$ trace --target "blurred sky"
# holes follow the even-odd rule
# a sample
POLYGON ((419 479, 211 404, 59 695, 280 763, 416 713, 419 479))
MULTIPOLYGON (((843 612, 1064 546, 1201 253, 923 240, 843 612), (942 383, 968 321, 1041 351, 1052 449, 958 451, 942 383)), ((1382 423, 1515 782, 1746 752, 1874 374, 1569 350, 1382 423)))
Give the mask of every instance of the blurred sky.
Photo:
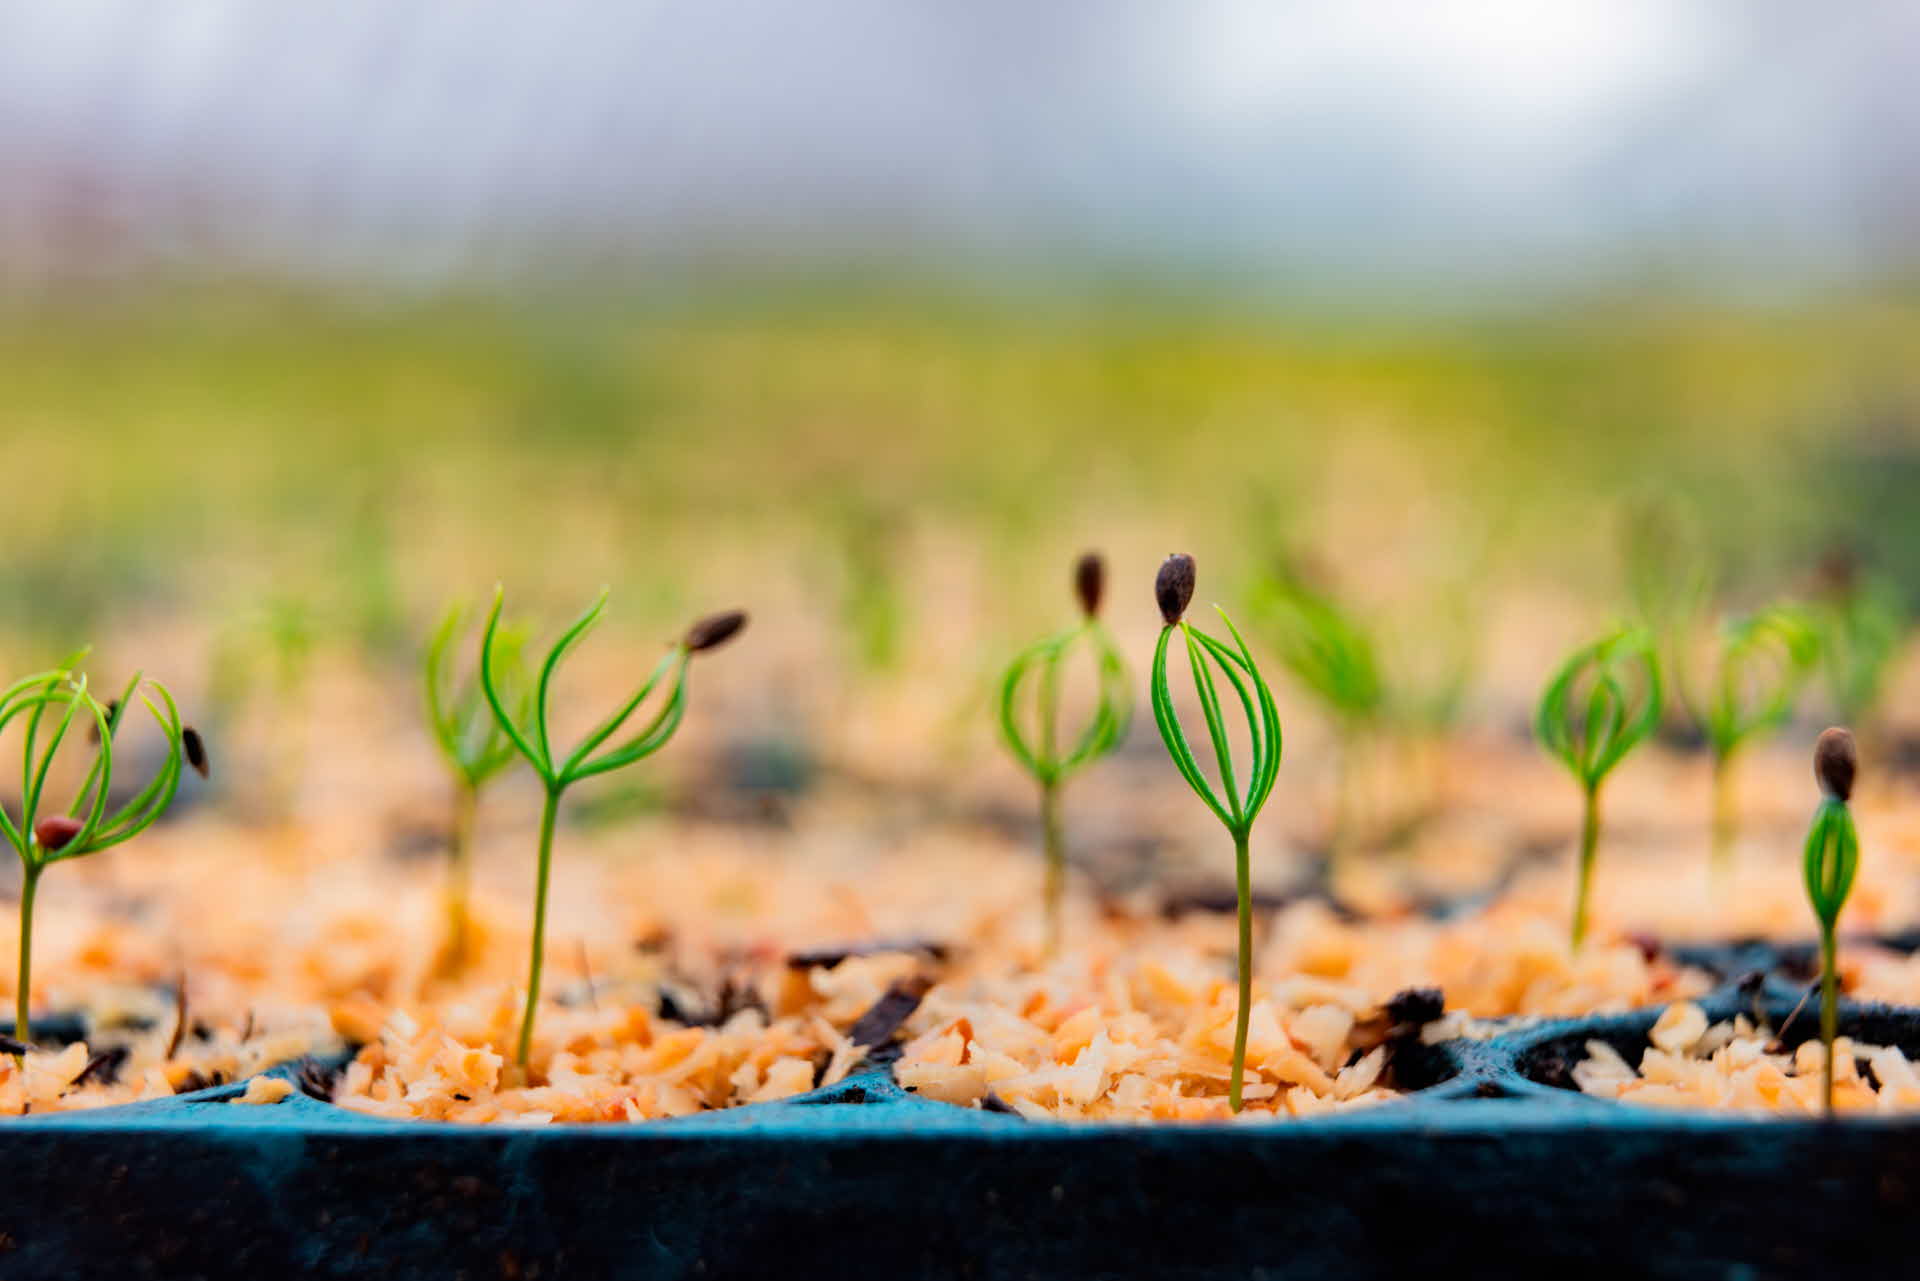
POLYGON ((881 262, 1189 272, 1311 288, 1512 287, 1677 275, 1762 292, 1869 278, 1912 265, 1920 216, 1920 8, 1913 0, 1165 0, 685 0, 0 0, 0 276, 13 281, 139 267, 240 269, 427 280, 572 262, 881 262))

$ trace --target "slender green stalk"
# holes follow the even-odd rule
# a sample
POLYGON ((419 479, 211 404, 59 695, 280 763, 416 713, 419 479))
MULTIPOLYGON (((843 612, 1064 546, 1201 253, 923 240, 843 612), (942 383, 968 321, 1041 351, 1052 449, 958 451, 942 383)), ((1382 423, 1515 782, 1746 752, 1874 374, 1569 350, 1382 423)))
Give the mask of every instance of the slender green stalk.
MULTIPOLYGON (((514 743, 499 726, 474 672, 456 682, 450 670, 451 656, 465 613, 463 605, 450 606, 423 653, 422 678, 429 726, 454 782, 449 832, 447 885, 448 941, 442 960, 448 972, 459 973, 471 959, 473 934, 470 911, 471 851, 479 796, 486 786, 517 758, 514 743)), ((504 627, 496 636, 493 656, 495 676, 504 682, 504 701, 521 724, 529 720, 532 689, 523 669, 524 630, 504 627)))
POLYGON ((471 848, 477 813, 478 789, 462 781, 455 785, 449 838, 447 892, 448 934, 447 963, 455 972, 464 967, 472 952, 471 893, 472 855, 471 848))
POLYGON ((1836 929, 1832 924, 1823 922, 1821 926, 1822 990, 1821 1033, 1824 1048, 1823 1097, 1823 1111, 1830 1116, 1834 1113, 1833 1089, 1837 1027, 1837 1002, 1838 998, 1836 929))
POLYGON ((552 843, 561 789, 549 787, 543 805, 539 840, 533 929, 526 1004, 517 1040, 516 1062, 524 1069, 528 1061, 543 973, 547 908, 550 882, 552 843))
POLYGON ((1060 942, 1066 866, 1059 811, 1059 785, 1057 780, 1041 784, 1041 811, 1046 868, 1044 889, 1046 926, 1045 951, 1050 956, 1057 954, 1060 942))
POLYGON ((562 659, 600 619, 608 597, 605 592, 552 645, 541 668, 532 698, 521 708, 509 708, 499 668, 506 643, 499 628, 504 592, 498 589, 482 637, 478 672, 481 692, 501 733, 529 763, 546 788, 538 853, 532 948, 525 1009, 516 1046, 516 1063, 523 1075, 528 1066, 541 986, 553 839, 560 799, 573 783, 633 764, 664 747, 682 722, 687 698, 687 672, 691 657, 724 644, 745 626, 747 616, 739 610, 703 617, 675 642, 640 687, 586 735, 565 759, 556 758, 549 726, 551 681, 562 659), (664 680, 666 691, 661 707, 638 733, 624 741, 602 749, 664 680))
POLYGON ((1084 615, 1077 626, 1036 643, 1017 655, 1002 678, 999 705, 999 728, 1010 753, 1040 785, 1043 852, 1046 861, 1044 899, 1046 956, 1056 956, 1061 939, 1066 866, 1065 844, 1060 815, 1060 786, 1069 775, 1115 749, 1124 738, 1132 717, 1127 670, 1114 641, 1097 616, 1104 586, 1104 564, 1096 553, 1087 553, 1075 564, 1074 585, 1084 615), (1091 654, 1099 693, 1091 718, 1067 750, 1061 749, 1059 728, 1062 672, 1071 656, 1080 648, 1091 654), (1023 694, 1030 680, 1034 686, 1036 729, 1030 736, 1021 726, 1023 694))
POLYGON ((1584 807, 1575 904, 1570 934, 1572 947, 1577 950, 1586 939, 1592 875, 1599 833, 1598 796, 1601 784, 1614 767, 1656 728, 1662 705, 1660 673, 1653 638, 1644 628, 1619 632, 1576 650, 1563 664, 1544 690, 1535 721, 1536 735, 1547 750, 1564 764, 1582 788, 1584 807))
POLYGON ((1833 1115, 1834 1043, 1837 1031, 1838 980, 1836 927, 1858 869, 1858 839, 1848 803, 1857 770, 1857 747, 1849 730, 1830 727, 1819 736, 1814 753, 1815 773, 1824 794, 1814 817, 1804 850, 1803 869, 1805 885, 1821 931, 1822 977, 1821 1032, 1825 1054, 1822 1094, 1825 1114, 1833 1115))
POLYGON ((1734 844, 1737 838, 1738 822, 1732 757, 1715 752, 1712 759, 1712 866, 1714 881, 1724 888, 1732 876, 1734 844))
POLYGON ((1216 608, 1234 643, 1232 647, 1188 624, 1183 617, 1196 585, 1193 558, 1175 554, 1162 565, 1154 587, 1165 624, 1155 650, 1149 690, 1157 727, 1180 776, 1223 824, 1234 841, 1238 936, 1238 1004, 1229 1091, 1230 1106, 1236 1114, 1243 1106, 1246 1044, 1252 1000, 1252 896, 1249 847, 1252 825, 1275 785, 1282 749, 1281 726, 1271 690, 1257 668, 1243 638, 1223 610, 1216 608), (1177 630, 1181 635, 1214 755, 1219 791, 1206 779, 1176 713, 1167 672, 1168 647, 1177 630), (1244 790, 1240 787, 1214 675, 1215 669, 1226 678, 1246 719, 1250 759, 1244 790))
POLYGON ((1576 896, 1571 932, 1573 948, 1577 950, 1583 943, 1587 934, 1593 870, 1596 858, 1599 829, 1599 789, 1597 785, 1584 791, 1582 832, 1579 853, 1576 896))
POLYGON ((1238 996, 1233 1055, 1233 1072, 1230 1083, 1230 1108, 1237 1113, 1242 1109, 1244 1068, 1252 999, 1253 951, 1252 897, 1249 842, 1247 832, 1235 833, 1235 854, 1237 909, 1237 964, 1238 996))
POLYGON ((14 1039, 24 1044, 30 1042, 30 999, 33 925, 35 900, 40 877, 44 868, 38 865, 28 865, 24 871, 19 904, 20 918, 17 992, 14 1031, 14 1039))

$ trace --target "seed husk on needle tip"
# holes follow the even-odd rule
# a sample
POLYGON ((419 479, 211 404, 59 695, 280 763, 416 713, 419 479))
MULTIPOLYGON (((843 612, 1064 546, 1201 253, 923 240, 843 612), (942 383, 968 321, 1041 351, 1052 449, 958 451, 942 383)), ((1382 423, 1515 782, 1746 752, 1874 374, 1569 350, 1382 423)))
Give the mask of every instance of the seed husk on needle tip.
POLYGON ((1077 559, 1074 570, 1074 589, 1084 614, 1090 618, 1097 616, 1104 594, 1105 567, 1103 559, 1098 552, 1089 551, 1077 559))
POLYGON ((1831 727, 1821 733, 1816 743, 1814 757, 1815 775, 1821 786, 1829 795, 1842 802, 1849 801, 1857 770, 1857 748, 1853 734, 1845 728, 1831 727))
POLYGON ((1156 576, 1155 587, 1156 600, 1166 625, 1172 626, 1180 622, 1190 602, 1195 589, 1196 576, 1194 559, 1185 553, 1176 553, 1167 557, 1156 576))
POLYGON ((181 738, 183 751, 187 764, 203 779, 210 778, 210 763, 202 736, 194 727, 183 727, 181 738))
POLYGON ((698 653, 716 648, 737 635, 746 625, 749 616, 742 610, 731 610, 706 616, 697 621, 688 629, 683 642, 689 652, 698 653))

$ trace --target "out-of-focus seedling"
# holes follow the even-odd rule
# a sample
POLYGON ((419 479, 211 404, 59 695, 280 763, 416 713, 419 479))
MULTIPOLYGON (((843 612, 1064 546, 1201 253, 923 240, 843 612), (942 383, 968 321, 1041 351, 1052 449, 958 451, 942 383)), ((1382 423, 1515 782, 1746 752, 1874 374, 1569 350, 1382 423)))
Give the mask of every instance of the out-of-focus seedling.
POLYGON ((525 722, 518 714, 503 670, 509 645, 499 623, 504 594, 498 588, 482 639, 479 671, 482 690, 498 725, 543 782, 545 795, 540 828, 531 953, 526 1003, 517 1041, 516 1061, 522 1071, 527 1068, 541 986, 553 838, 561 796, 574 783, 628 766, 658 751, 670 740, 685 714, 688 663, 693 655, 715 649, 738 633, 748 621, 744 611, 731 611, 700 618, 669 650, 638 689, 586 735, 566 757, 557 756, 549 728, 551 680, 562 659, 602 617, 608 596, 606 592, 559 637, 543 661, 525 722), (634 736, 601 750, 657 688, 665 691, 658 711, 634 736))
POLYGON ((1727 622, 1721 630, 1715 665, 1704 696, 1695 693, 1682 677, 1685 669, 1676 672, 1676 683, 1689 710, 1703 730, 1711 753, 1713 776, 1712 856, 1715 875, 1723 881, 1729 872, 1739 824, 1734 771, 1737 757, 1749 744, 1776 730, 1788 719, 1820 653, 1818 635, 1804 611, 1794 606, 1776 606, 1727 622))
POLYGON ((1896 591, 1883 582, 1860 575, 1849 562, 1833 561, 1825 569, 1820 597, 1812 613, 1818 631, 1820 664, 1828 697, 1839 720, 1852 728, 1872 747, 1881 699, 1908 632, 1909 618, 1896 591))
POLYGON ((843 572, 840 605, 842 621, 861 672, 880 675, 894 670, 901 657, 907 625, 907 601, 898 560, 903 523, 889 507, 850 497, 832 513, 832 531, 843 572))
POLYGON ((1329 595, 1315 589, 1297 575, 1277 576, 1262 584, 1256 595, 1256 614, 1267 623, 1282 664, 1297 682, 1321 703, 1334 722, 1338 746, 1337 774, 1329 863, 1336 862, 1353 837, 1354 799, 1360 752, 1381 727, 1389 702, 1375 642, 1362 622, 1329 595))
POLYGON ((1106 578, 1101 556, 1091 552, 1076 562, 1073 585, 1083 614, 1079 624, 1037 642, 1017 655, 1002 678, 999 701, 1000 731, 1010 751, 1039 784, 1046 873, 1045 890, 1046 952, 1051 957, 1059 947, 1066 861, 1060 814, 1060 786, 1070 774, 1113 750, 1125 736, 1131 715, 1127 670, 1116 643, 1098 616, 1106 578), (1097 702, 1089 722, 1064 748, 1059 731, 1062 673, 1073 651, 1083 648, 1091 657, 1097 684, 1097 702), (1021 729, 1022 706, 1031 701, 1035 723, 1032 734, 1021 729))
POLYGON ((239 740, 238 750, 258 765, 248 772, 252 785, 232 799, 256 817, 285 820, 294 810, 306 768, 311 680, 316 646, 322 634, 321 620, 311 602, 282 593, 235 614, 217 633, 211 650, 207 684, 208 717, 230 743, 239 740))
MULTIPOLYGON (((448 850, 448 940, 444 958, 447 969, 457 972, 470 960, 472 937, 470 905, 471 847, 479 797, 485 785, 516 759, 517 750, 488 705, 476 672, 459 679, 452 670, 453 651, 462 631, 465 608, 457 604, 449 608, 424 650, 423 679, 428 720, 436 743, 452 775, 454 787, 448 850)), ((494 653, 504 701, 517 724, 529 724, 532 692, 523 669, 524 629, 503 627, 496 638, 494 653)))
POLYGON ((1232 648, 1183 620, 1197 583, 1193 558, 1177 553, 1167 558, 1156 576, 1155 594, 1165 625, 1157 643, 1149 687, 1157 727, 1176 766, 1185 781, 1228 830, 1234 842, 1238 917, 1238 1007, 1230 1083, 1230 1106, 1236 1114, 1242 1108, 1245 1058, 1252 994, 1252 897, 1249 845, 1251 827, 1274 787, 1282 752, 1282 730, 1275 702, 1241 635, 1223 609, 1215 607, 1233 640, 1232 648), (1220 790, 1217 794, 1202 771, 1176 714, 1167 673, 1167 651, 1176 631, 1182 636, 1216 762, 1220 790), (1250 747, 1250 761, 1244 790, 1237 783, 1232 749, 1212 669, 1217 668, 1231 684, 1245 718, 1250 747))
POLYGON ((1833 1077, 1838 995, 1836 933, 1838 919, 1851 889, 1858 867, 1858 838, 1848 803, 1857 769, 1857 751, 1853 736, 1846 728, 1828 728, 1818 737, 1814 755, 1814 772, 1823 792, 1805 845, 1803 869, 1809 899, 1820 926, 1822 966, 1821 975, 1821 1035, 1824 1049, 1823 1102, 1827 1115, 1833 1113, 1833 1077))
POLYGON ((1626 587, 1636 615, 1649 628, 1663 657, 1671 658, 1673 644, 1696 621, 1710 598, 1714 577, 1703 533, 1690 510, 1665 493, 1648 493, 1629 504, 1622 514, 1621 550, 1626 587))
POLYGON ((1651 635, 1643 627, 1616 633, 1576 650, 1555 674, 1544 691, 1536 714, 1536 734, 1543 746, 1573 774, 1583 793, 1583 818, 1571 936, 1572 947, 1579 949, 1587 933, 1592 874, 1599 834, 1599 796, 1602 783, 1615 766, 1657 727, 1662 701, 1660 670, 1651 635))
MULTIPOLYGON (((1658 488, 1643 491, 1629 499, 1619 513, 1620 550, 1624 582, 1634 621, 1648 630, 1663 668, 1678 685, 1691 639, 1697 633, 1711 601, 1716 579, 1716 560, 1695 508, 1668 489, 1658 488)), ((1681 741, 1691 740, 1690 713, 1677 696, 1661 708, 1661 725, 1681 741)))
POLYGON ((136 673, 118 699, 103 705, 88 692, 87 678, 74 670, 82 654, 61 667, 26 677, 0 692, 0 729, 23 720, 21 801, 18 820, 0 808, 0 831, 21 860, 23 872, 19 904, 19 950, 14 1037, 20 1043, 31 1043, 30 1004, 33 924, 38 884, 48 866, 108 849, 141 833, 164 813, 177 791, 183 760, 205 774, 206 750, 197 732, 183 726, 173 698, 164 685, 136 673), (166 753, 153 779, 118 807, 109 808, 116 736, 136 693, 151 712, 166 740, 166 753), (93 758, 68 808, 48 805, 45 790, 56 754, 77 721, 89 724, 93 758))

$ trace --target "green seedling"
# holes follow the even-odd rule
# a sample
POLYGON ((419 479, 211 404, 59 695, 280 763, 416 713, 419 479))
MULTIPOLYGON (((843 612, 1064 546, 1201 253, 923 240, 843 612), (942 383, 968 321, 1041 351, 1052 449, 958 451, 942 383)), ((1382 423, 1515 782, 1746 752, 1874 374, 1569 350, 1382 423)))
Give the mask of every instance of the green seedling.
POLYGON ((1045 888, 1045 947, 1050 957, 1059 949, 1066 863, 1060 815, 1060 787, 1068 776, 1114 749, 1125 736, 1131 716, 1127 669, 1111 634, 1098 617, 1104 586, 1104 563, 1097 553, 1087 553, 1075 564, 1074 587, 1083 615, 1078 625, 1041 640, 1020 653, 1005 672, 1000 688, 999 719, 1002 736, 1015 758, 1039 784, 1046 873, 1045 888), (1091 656, 1099 695, 1089 723, 1063 748, 1059 730, 1062 675, 1071 655, 1082 648, 1091 656), (1021 728, 1021 710, 1030 702, 1037 725, 1031 735, 1021 728))
POLYGON ((204 743, 193 729, 183 726, 171 693, 161 684, 136 673, 118 699, 103 705, 89 693, 87 678, 73 670, 82 654, 61 667, 26 677, 0 692, 0 730, 17 720, 23 721, 21 802, 18 820, 0 808, 0 831, 21 860, 23 872, 19 903, 19 947, 14 1038, 23 1044, 31 1042, 30 999, 33 925, 37 889, 43 873, 53 864, 93 854, 129 840, 153 824, 169 806, 178 788, 183 759, 204 775, 207 761, 204 743), (121 805, 109 809, 116 737, 136 692, 154 717, 166 739, 167 751, 154 778, 121 805), (46 786, 54 758, 76 722, 88 724, 93 758, 71 803, 64 809, 47 803, 46 786), (50 716, 51 728, 41 740, 50 716))
POLYGON ((1884 583, 1862 580, 1849 573, 1839 576, 1812 614, 1818 631, 1820 664, 1830 702, 1842 723, 1855 727, 1871 746, 1878 709, 1888 678, 1906 639, 1909 621, 1896 593, 1884 583))
MULTIPOLYGON (((450 606, 426 648, 423 661, 423 681, 428 719, 437 746, 452 775, 454 787, 448 849, 448 940, 445 958, 448 969, 458 972, 470 958, 472 943, 470 899, 472 841, 480 794, 486 785, 517 758, 517 749, 494 715, 481 688, 477 673, 458 680, 452 670, 452 651, 463 632, 464 606, 450 606)), ((502 675, 503 698, 516 724, 529 724, 532 694, 522 666, 527 636, 522 628, 502 627, 495 641, 496 670, 502 675)))
MULTIPOLYGON (((1652 488, 1631 498, 1620 513, 1620 548, 1625 585, 1635 621, 1649 630, 1664 669, 1680 680, 1688 638, 1695 634, 1712 598, 1716 575, 1716 558, 1695 509, 1670 491, 1652 488)), ((1682 736, 1687 733, 1687 711, 1679 705, 1662 707, 1662 725, 1682 736)))
POLYGON ((1660 670, 1652 636, 1644 628, 1619 632, 1574 651, 1545 688, 1536 716, 1536 734, 1543 746, 1571 772, 1583 791, 1583 818, 1571 936, 1572 947, 1578 949, 1586 938, 1592 877, 1599 836, 1601 786, 1612 769, 1657 727, 1662 703, 1660 670))
POLYGON ((1709 598, 1714 577, 1704 535, 1690 509, 1679 504, 1673 496, 1662 493, 1641 494, 1622 514, 1621 551, 1627 590, 1637 617, 1651 630, 1662 652, 1696 620, 1709 598))
POLYGON ((1716 876, 1723 880, 1729 872, 1739 829, 1734 766, 1747 746, 1779 728, 1788 719, 1819 655, 1819 637, 1804 611, 1792 606, 1775 606, 1728 623, 1721 629, 1717 661, 1705 699, 1699 699, 1681 682, 1682 698, 1705 734, 1712 760, 1712 859, 1716 876))
POLYGON ((1362 746, 1377 734, 1389 712, 1389 700, 1376 645, 1363 623, 1329 596, 1291 575, 1265 582, 1256 597, 1256 613, 1267 622, 1283 667, 1326 708, 1337 730, 1338 770, 1329 863, 1337 862, 1353 835, 1356 778, 1362 746))
POLYGON ((892 671, 901 659, 907 625, 907 601, 898 560, 903 521, 887 507, 850 498, 833 513, 833 532, 843 572, 840 606, 842 622, 861 671, 876 675, 892 671))
POLYGON ((210 656, 207 685, 208 717, 231 738, 260 739, 249 747, 243 740, 244 753, 259 764, 251 773, 257 785, 236 798, 258 816, 284 819, 294 808, 306 766, 308 708, 316 646, 321 634, 321 622, 310 602, 283 593, 235 615, 216 635, 210 656))
POLYGON ((1230 832, 1235 848, 1238 931, 1238 1007, 1230 1084, 1230 1106, 1236 1114, 1242 1107, 1245 1057, 1252 993, 1252 897, 1249 846, 1251 827, 1274 787, 1282 752, 1281 724, 1270 688, 1258 670, 1244 640, 1224 610, 1215 607, 1233 639, 1232 648, 1183 620, 1197 583, 1193 558, 1175 553, 1164 562, 1156 578, 1155 594, 1165 625, 1156 646, 1149 689, 1157 727, 1176 766, 1185 781, 1230 832), (1217 764, 1218 794, 1203 773, 1176 714, 1167 673, 1167 650, 1176 631, 1181 634, 1217 764), (1251 757, 1244 791, 1237 786, 1235 764, 1213 672, 1216 666, 1232 686, 1245 719, 1251 757))
POLYGON ((1848 803, 1857 769, 1857 751, 1853 736, 1846 728, 1828 728, 1818 737, 1814 757, 1815 775, 1823 791, 1805 846, 1803 869, 1807 892, 1820 927, 1822 964, 1821 1036, 1824 1049, 1823 1101, 1826 1114, 1833 1114, 1833 1078, 1838 996, 1836 930, 1838 919, 1851 889, 1858 866, 1858 837, 1848 803))
POLYGON ((498 590, 482 639, 479 671, 482 690, 497 723, 542 781, 545 793, 539 837, 533 931, 526 1003, 517 1041, 516 1061, 523 1073, 528 1063, 541 983, 553 837, 561 798, 572 784, 628 766, 656 752, 669 741, 684 717, 687 695, 687 671, 691 656, 717 648, 737 634, 747 623, 745 612, 733 611, 702 617, 675 643, 633 695, 614 709, 565 758, 557 757, 549 727, 551 681, 561 661, 602 617, 608 596, 606 592, 560 636, 543 660, 527 716, 518 715, 501 669, 506 660, 507 642, 499 624, 504 592, 498 590), (638 734, 602 749, 657 688, 666 690, 659 709, 638 734))

